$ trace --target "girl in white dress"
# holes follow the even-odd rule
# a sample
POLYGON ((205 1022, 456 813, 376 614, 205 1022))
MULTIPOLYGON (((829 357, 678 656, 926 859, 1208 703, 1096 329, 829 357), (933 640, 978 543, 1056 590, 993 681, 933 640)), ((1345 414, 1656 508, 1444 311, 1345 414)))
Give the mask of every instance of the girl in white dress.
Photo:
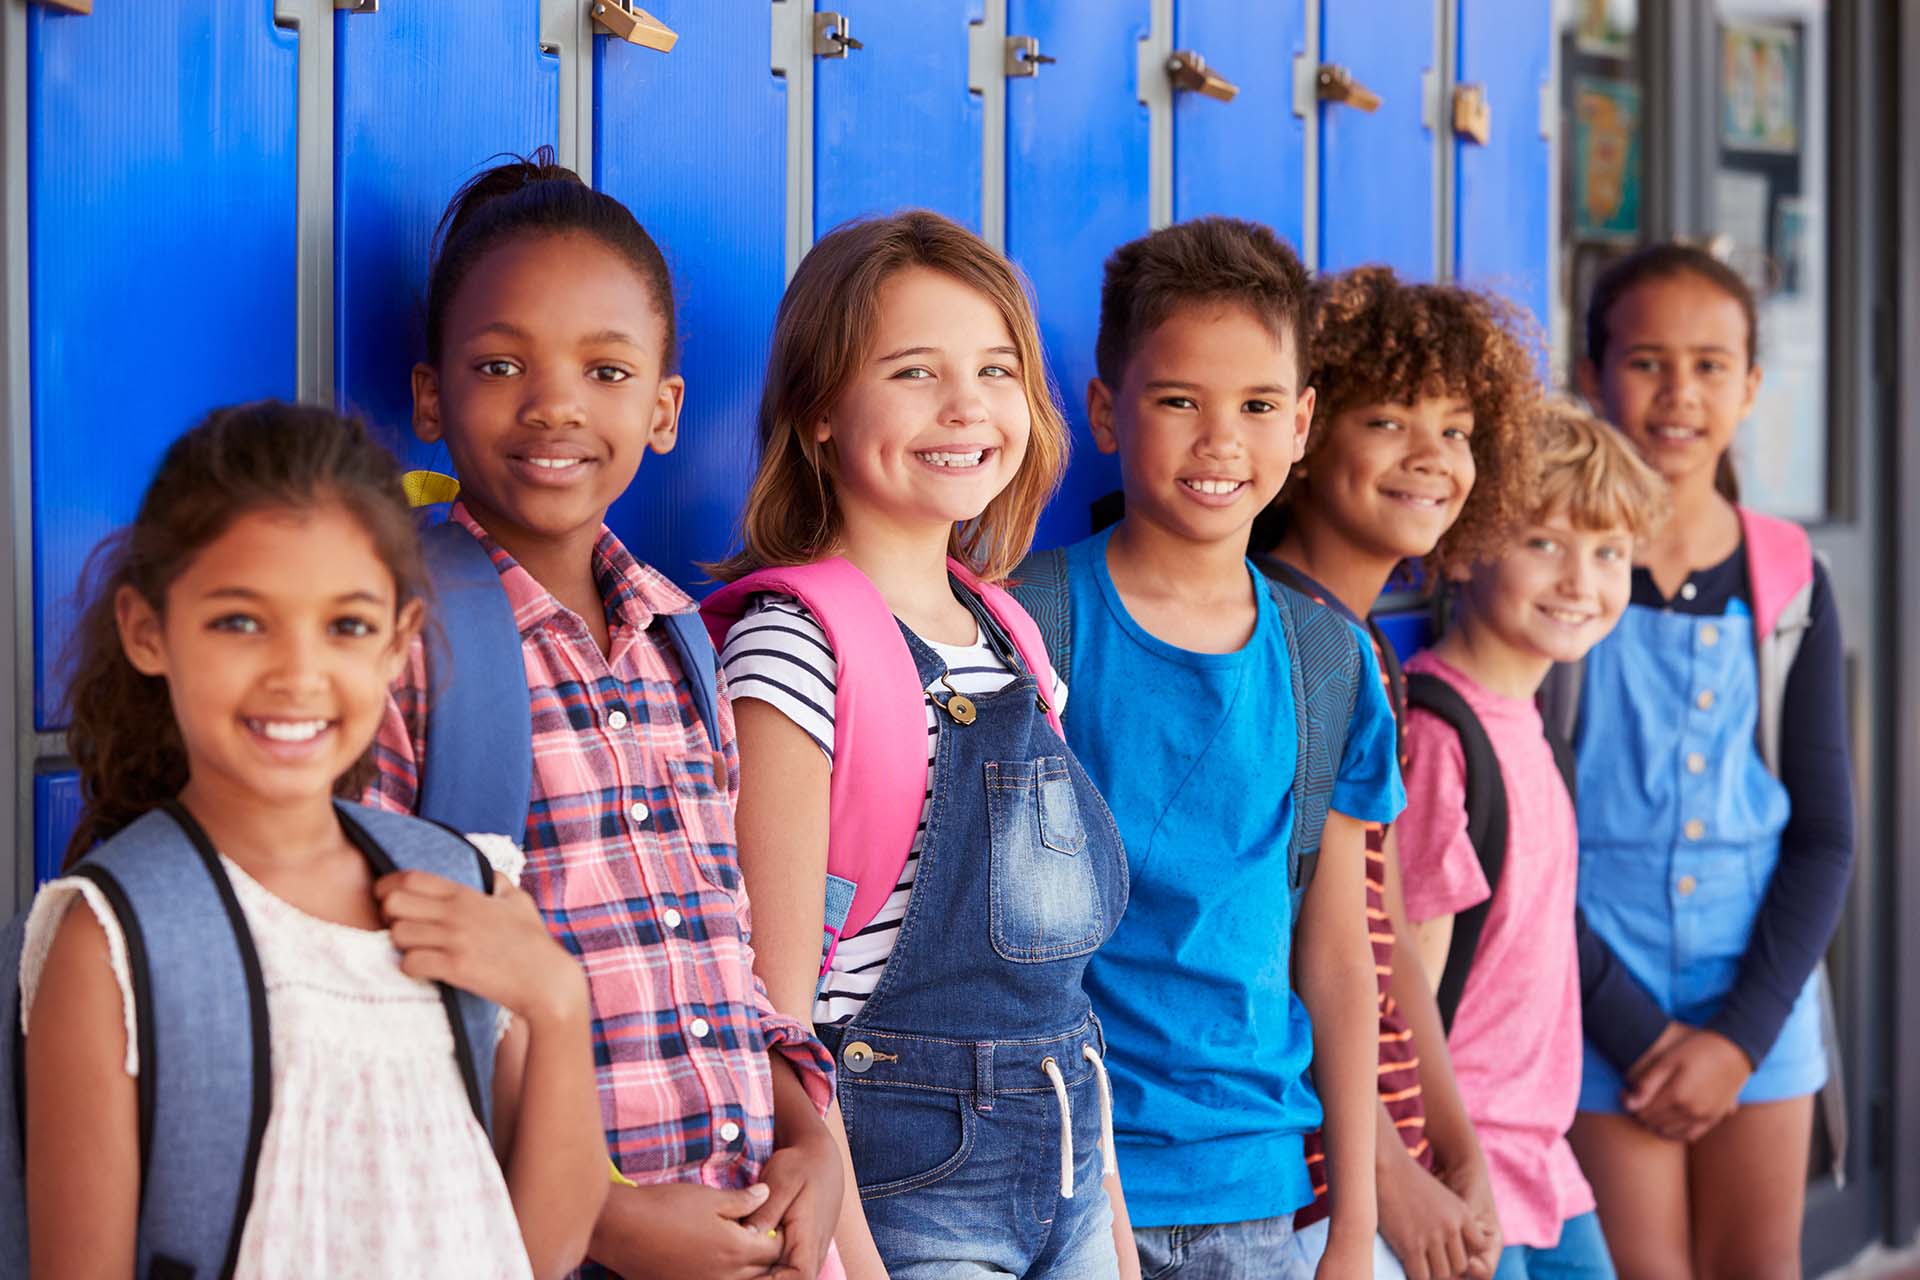
MULTIPOLYGON (((218 411, 170 447, 132 525, 102 550, 96 589, 73 644, 69 739, 85 801, 68 862, 163 804, 217 850, 259 955, 268 1009, 271 1106, 233 1272, 238 1277, 564 1276, 582 1257, 608 1185, 582 971, 550 937, 517 879, 519 851, 505 838, 480 840, 497 871, 492 895, 414 870, 377 878, 343 829, 333 796, 357 794, 388 687, 423 619, 423 566, 394 461, 357 426, 321 410, 266 403, 218 411), (466 989, 499 1006, 491 1143, 470 1104, 437 981, 466 989)), ((29 921, 21 974, 26 1071, 28 1235, 33 1276, 128 1276, 135 1268, 140 1197, 139 1056, 125 938, 93 883, 71 876, 43 889, 29 921)))

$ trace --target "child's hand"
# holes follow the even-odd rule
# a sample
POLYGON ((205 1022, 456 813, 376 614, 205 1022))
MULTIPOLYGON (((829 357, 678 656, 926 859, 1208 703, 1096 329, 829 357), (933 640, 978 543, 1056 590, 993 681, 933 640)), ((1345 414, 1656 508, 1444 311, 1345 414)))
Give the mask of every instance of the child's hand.
POLYGON ((763 1167, 759 1181, 771 1191, 767 1200, 743 1221, 747 1229, 776 1235, 783 1243, 782 1266, 772 1273, 787 1280, 815 1280, 832 1239, 842 1203, 843 1181, 840 1154, 823 1122, 793 1144, 778 1147, 763 1167))
POLYGON ((381 877, 373 886, 380 912, 402 957, 401 969, 415 978, 448 983, 495 1002, 531 1024, 582 1016, 587 1006, 584 972, 551 937, 530 897, 497 874, 491 895, 425 872, 405 871, 381 877))
POLYGON ((1373 1240, 1371 1236, 1342 1232, 1337 1223, 1330 1228, 1329 1242, 1316 1270, 1316 1280, 1371 1280, 1373 1273, 1373 1240))
POLYGON ((781 1237, 746 1227, 742 1220, 762 1206, 770 1190, 763 1184, 736 1191, 720 1191, 697 1184, 675 1183, 633 1187, 614 1186, 595 1229, 588 1256, 629 1280, 747 1280, 768 1275, 782 1260, 781 1237))
POLYGON ((1622 1103, 1630 1114, 1666 1140, 1692 1143, 1737 1109, 1737 1096, 1751 1075, 1752 1065, 1742 1050, 1725 1037, 1708 1030, 1673 1024, 1634 1068, 1622 1103), (1669 1040, 1677 1025, 1680 1031, 1669 1040))
POLYGON ((1486 1233, 1470 1203, 1406 1155, 1382 1160, 1377 1179, 1380 1232, 1401 1262, 1409 1280, 1454 1280, 1466 1273, 1470 1259, 1483 1251, 1486 1233))
POLYGON ((1469 1245, 1468 1264, 1464 1274, 1474 1280, 1491 1280, 1497 1269, 1504 1246, 1504 1239, 1491 1189, 1490 1176, 1483 1160, 1476 1160, 1469 1166, 1441 1171, 1440 1179, 1463 1200, 1480 1229, 1480 1246, 1469 1245))

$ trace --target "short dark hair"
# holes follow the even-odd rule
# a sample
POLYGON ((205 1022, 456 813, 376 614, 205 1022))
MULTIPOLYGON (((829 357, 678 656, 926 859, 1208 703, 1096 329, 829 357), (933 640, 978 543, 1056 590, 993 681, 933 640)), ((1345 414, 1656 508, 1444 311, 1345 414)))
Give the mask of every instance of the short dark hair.
POLYGON ((625 259, 647 284, 664 325, 662 371, 673 372, 678 354, 672 279, 661 251, 628 208, 616 198, 587 186, 575 172, 557 163, 552 148, 543 146, 528 157, 514 156, 475 175, 454 194, 436 229, 426 302, 427 362, 437 367, 441 359, 445 317, 459 289, 478 261, 494 248, 524 236, 585 233, 625 259))
POLYGON ((1740 306, 1747 324, 1746 357, 1750 366, 1757 362, 1757 305, 1753 290, 1739 273, 1704 249, 1675 241, 1645 246, 1608 265, 1595 280, 1586 311, 1586 356, 1596 367, 1603 363, 1610 337, 1610 312, 1624 295, 1645 283, 1693 274, 1726 294, 1740 306))
POLYGON ((1236 304, 1249 310, 1279 342, 1292 337, 1301 376, 1311 366, 1307 332, 1308 276, 1297 254, 1269 228, 1253 222, 1216 216, 1175 224, 1128 243, 1115 250, 1105 264, 1096 352, 1098 374, 1108 387, 1116 390, 1140 344, 1180 306, 1198 303, 1236 304))

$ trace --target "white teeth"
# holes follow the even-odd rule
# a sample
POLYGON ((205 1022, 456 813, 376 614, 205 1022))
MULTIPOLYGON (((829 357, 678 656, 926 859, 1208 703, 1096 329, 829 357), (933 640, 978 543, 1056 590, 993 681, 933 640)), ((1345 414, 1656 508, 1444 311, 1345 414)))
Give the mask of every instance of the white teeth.
POLYGON ((328 722, 323 720, 297 721, 270 721, 252 720, 247 723, 266 738, 279 742, 296 743, 309 741, 327 729, 328 722))
POLYGON ((956 467, 965 468, 979 465, 985 455, 985 449, 965 452, 931 451, 920 453, 916 455, 929 464, 938 467, 956 467))
POLYGON ((1583 625, 1589 620, 1589 616, 1583 612, 1579 612, 1561 609, 1543 608, 1543 612, 1556 621, 1569 625, 1583 625))
POLYGON ((1444 506, 1444 500, 1410 493, 1394 491, 1389 493, 1390 497, 1413 505, 1436 508, 1444 506))
POLYGON ((1704 433, 1696 429, 1683 427, 1653 427, 1652 432, 1656 437, 1672 440, 1689 440, 1700 436, 1704 433))
POLYGON ((546 469, 555 470, 571 468, 585 461, 580 458, 566 458, 528 457, 526 460, 536 466, 546 469))
POLYGON ((1181 480, 1183 485, 1199 493, 1212 496, 1226 495, 1235 492, 1244 485, 1243 481, 1201 479, 1181 480))

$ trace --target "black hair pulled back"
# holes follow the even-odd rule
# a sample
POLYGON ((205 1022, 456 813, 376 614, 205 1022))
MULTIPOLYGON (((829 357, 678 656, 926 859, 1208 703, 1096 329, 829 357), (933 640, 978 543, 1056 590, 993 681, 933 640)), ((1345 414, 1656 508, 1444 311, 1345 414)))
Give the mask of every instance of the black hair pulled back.
POLYGON ((491 250, 523 236, 586 234, 625 259, 647 284, 664 325, 662 369, 672 372, 678 355, 672 275, 659 248, 624 203, 587 185, 573 170, 557 163, 552 147, 541 147, 528 157, 513 156, 478 173, 457 190, 437 225, 426 302, 427 361, 437 367, 441 361, 445 317, 456 295, 478 262, 491 250))

